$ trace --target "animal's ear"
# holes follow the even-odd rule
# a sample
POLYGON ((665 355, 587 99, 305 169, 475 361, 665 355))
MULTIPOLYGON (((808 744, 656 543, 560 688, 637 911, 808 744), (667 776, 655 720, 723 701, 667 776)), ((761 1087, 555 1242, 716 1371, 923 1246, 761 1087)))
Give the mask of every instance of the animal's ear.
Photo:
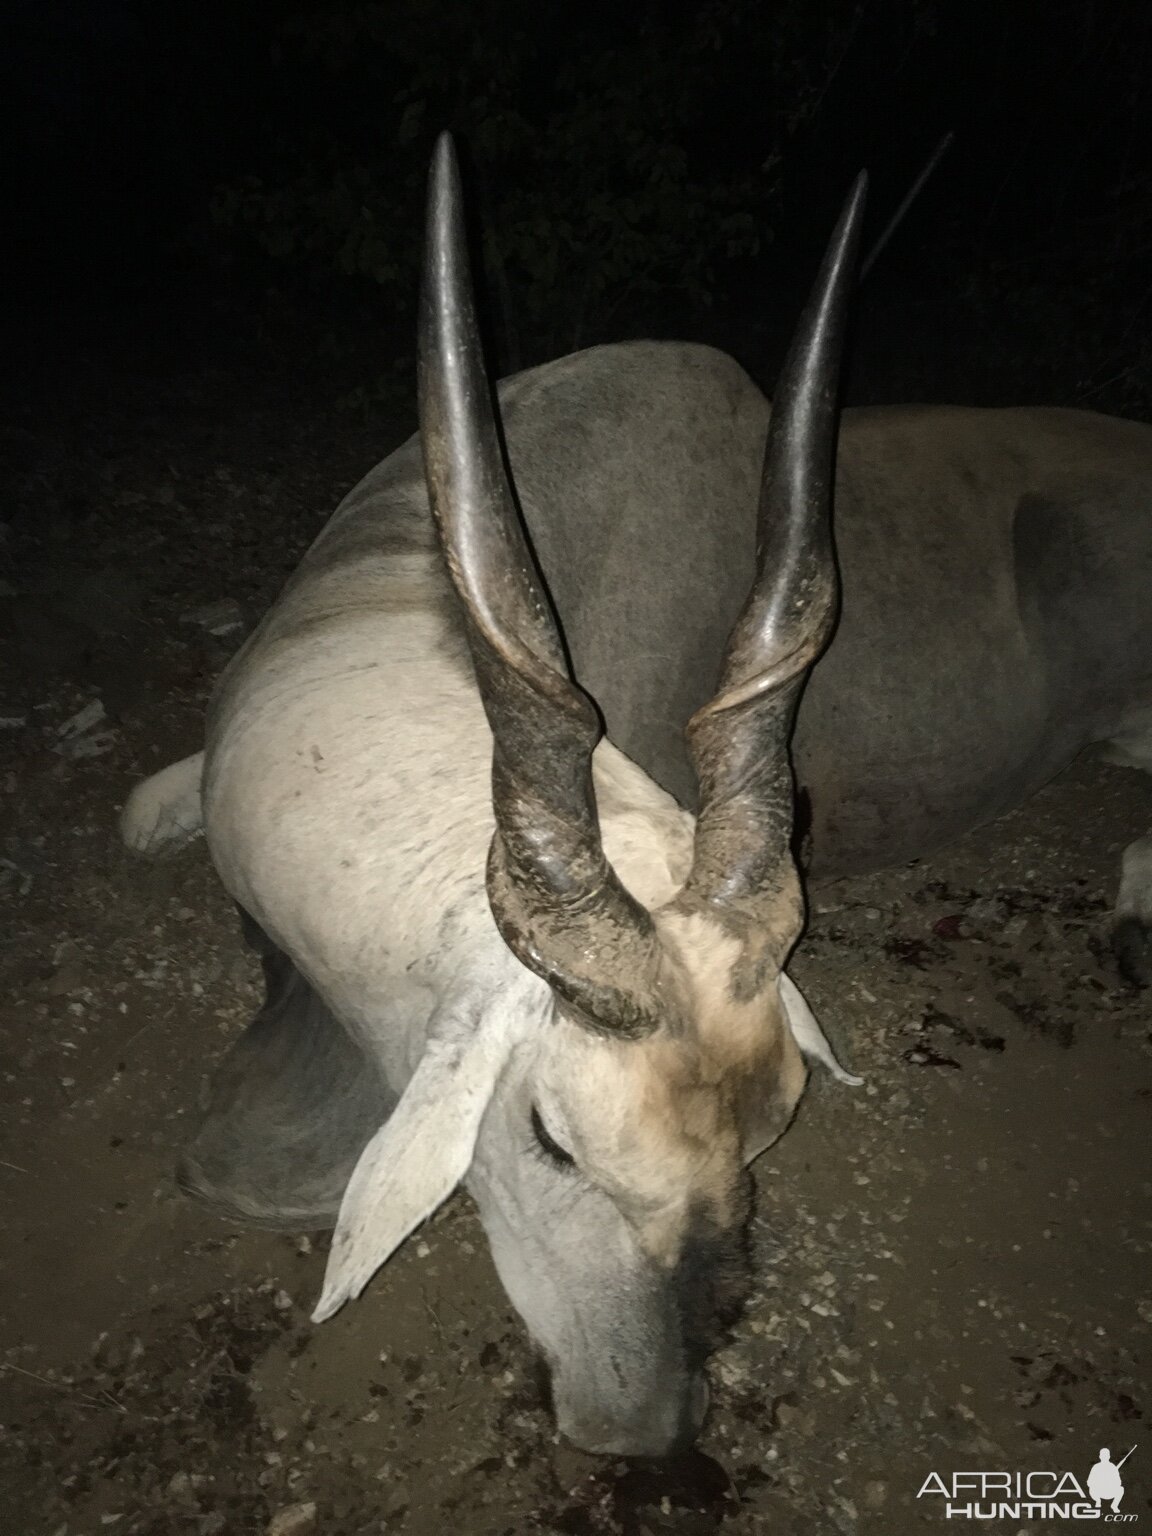
POLYGON ((785 973, 781 971, 779 979, 779 993, 787 1021, 794 1039, 805 1057, 823 1063, 837 1080, 852 1086, 859 1086, 865 1080, 846 1071, 839 1063, 829 1043, 800 990, 785 973))
POLYGON ((357 1297, 375 1272, 407 1237, 452 1193, 470 1167, 481 1122, 510 1051, 508 1040, 481 1021, 467 1040, 431 1040, 395 1111, 364 1148, 343 1196, 325 1275, 323 1291, 312 1318, 318 1323, 329 1318, 348 1300, 357 1297))

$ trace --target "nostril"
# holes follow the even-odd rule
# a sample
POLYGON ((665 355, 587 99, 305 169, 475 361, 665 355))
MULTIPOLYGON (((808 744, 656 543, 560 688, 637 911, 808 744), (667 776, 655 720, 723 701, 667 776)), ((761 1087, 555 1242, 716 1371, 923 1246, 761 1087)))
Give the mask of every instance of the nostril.
POLYGON ((680 1417, 673 1439, 664 1454, 679 1455, 689 1451, 700 1431, 710 1405, 710 1392, 706 1378, 702 1375, 694 1379, 686 1396, 682 1401, 680 1417))

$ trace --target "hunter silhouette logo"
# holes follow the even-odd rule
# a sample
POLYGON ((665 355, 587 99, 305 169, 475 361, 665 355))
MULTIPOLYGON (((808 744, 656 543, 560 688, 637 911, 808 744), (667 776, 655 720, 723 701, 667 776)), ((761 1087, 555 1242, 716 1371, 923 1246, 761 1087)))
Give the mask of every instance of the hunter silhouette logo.
POLYGON ((1134 1445, 1117 1464, 1112 1462, 1110 1448, 1100 1448, 1099 1458, 1088 1474, 1087 1485, 1089 1494, 1099 1507, 1110 1501, 1112 1513, 1117 1513, 1124 1494, 1124 1486, 1120 1476, 1120 1468, 1132 1453, 1134 1445))
POLYGON ((1120 1470, 1136 1448, 1132 1447, 1116 1462, 1109 1447, 1103 1447, 1083 1483, 1070 1471, 1037 1470, 1024 1472, 992 1471, 960 1471, 946 1478, 933 1471, 924 1481, 916 1499, 937 1496, 945 1501, 940 1513, 947 1519, 994 1520, 998 1519, 1101 1520, 1106 1523, 1136 1523, 1138 1514, 1119 1511, 1125 1490, 1120 1470))

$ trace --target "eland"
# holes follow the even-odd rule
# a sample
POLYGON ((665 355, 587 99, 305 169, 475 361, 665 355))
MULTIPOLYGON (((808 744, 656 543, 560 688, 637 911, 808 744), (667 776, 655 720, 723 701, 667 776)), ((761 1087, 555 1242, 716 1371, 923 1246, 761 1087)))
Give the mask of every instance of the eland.
MULTIPOLYGON (((420 430, 352 490, 218 684, 203 752, 156 775, 132 793, 121 822, 129 846, 154 853, 204 830, 215 866, 263 960, 268 999, 218 1072, 205 1115, 179 1166, 182 1185, 233 1218, 294 1229, 336 1225, 316 1320, 332 1316, 461 1182, 475 1199, 502 1282, 549 1367, 558 1428, 589 1451, 662 1455, 694 1438, 707 1407, 705 1362, 746 1296, 750 1163, 787 1129, 814 1059, 850 1083, 785 967, 805 917, 795 846, 816 879, 910 860, 1020 802, 1093 741, 1152 768, 1152 428, 1078 412, 937 408, 836 409, 839 364, 864 203, 863 178, 851 193, 782 371, 773 409, 734 361, 705 347, 641 342, 590 349, 504 381, 493 404, 474 321, 453 149, 443 138, 433 160, 420 331, 420 430)), ((1130 970, 1148 973, 1152 839, 1127 855, 1116 930, 1130 970)))

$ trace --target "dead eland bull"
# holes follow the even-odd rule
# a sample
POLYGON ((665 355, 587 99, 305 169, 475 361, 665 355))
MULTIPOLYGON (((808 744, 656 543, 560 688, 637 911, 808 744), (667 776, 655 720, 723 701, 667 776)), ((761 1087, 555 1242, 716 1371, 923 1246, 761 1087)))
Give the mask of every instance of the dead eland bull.
MULTIPOLYGON (((264 959, 269 999, 218 1075, 209 1109, 180 1169, 184 1185, 237 1218, 297 1228, 337 1222, 317 1320, 333 1314, 462 1180, 476 1200, 503 1283, 551 1367, 559 1427, 584 1448, 660 1454, 693 1437, 705 1412, 704 1362, 743 1291, 749 1162, 785 1130, 805 1084, 805 1054, 841 1071, 784 966, 802 927, 802 895, 791 853, 796 796, 787 746, 799 694, 836 621, 838 583, 828 525, 838 359, 864 197, 854 190, 786 362, 769 428, 767 402, 732 360, 702 347, 637 343, 594 349, 525 373, 499 388, 500 411, 529 550, 503 462, 473 320, 452 152, 442 141, 434 164, 420 354, 421 430, 351 492, 217 689, 204 752, 138 787, 123 815, 127 842, 151 850, 205 828, 214 861, 264 959)), ((806 688, 795 731, 795 773, 810 806, 811 871, 827 877, 921 855, 1024 798, 1090 742, 1108 740, 1152 766, 1151 429, 1081 413, 910 408, 846 412, 840 431, 836 533, 844 590, 836 639, 806 688)), ((1131 935, 1152 915, 1139 855, 1125 884, 1131 935)))

